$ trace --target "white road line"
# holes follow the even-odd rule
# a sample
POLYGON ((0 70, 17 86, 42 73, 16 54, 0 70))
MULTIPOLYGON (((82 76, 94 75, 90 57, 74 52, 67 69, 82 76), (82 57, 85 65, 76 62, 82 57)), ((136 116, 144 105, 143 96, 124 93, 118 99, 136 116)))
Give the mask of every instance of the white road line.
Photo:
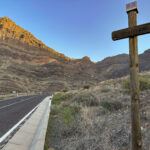
POLYGON ((35 97, 37 96, 32 96, 32 97, 25 99, 21 100, 23 101, 20 100, 19 102, 15 102, 11 104, 3 106, 4 107, 0 107, 0 110, 7 107, 14 105, 18 103, 21 103, 34 97, 35 97))
MULTIPOLYGON (((5 101, 10 101, 14 99, 18 99, 23 97, 27 97, 25 96, 21 96, 17 97, 13 97, 8 99, 2 100, 0 100, 0 103, 3 103, 5 101)), ((32 96, 34 95, 29 95, 32 96)))
POLYGON ((17 127, 31 114, 40 104, 40 103, 35 107, 26 115, 16 124, 9 130, 7 130, 9 131, 5 133, 0 139, 0 143, 4 141, 17 127))

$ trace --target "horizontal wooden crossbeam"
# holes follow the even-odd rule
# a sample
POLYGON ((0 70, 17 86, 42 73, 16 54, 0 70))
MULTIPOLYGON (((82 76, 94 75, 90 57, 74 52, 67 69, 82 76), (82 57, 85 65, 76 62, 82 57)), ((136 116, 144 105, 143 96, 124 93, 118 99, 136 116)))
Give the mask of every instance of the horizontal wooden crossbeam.
POLYGON ((136 36, 140 35, 144 35, 145 34, 150 33, 150 23, 146 23, 148 24, 144 24, 128 28, 112 32, 112 40, 114 40, 114 41, 122 39, 136 36))

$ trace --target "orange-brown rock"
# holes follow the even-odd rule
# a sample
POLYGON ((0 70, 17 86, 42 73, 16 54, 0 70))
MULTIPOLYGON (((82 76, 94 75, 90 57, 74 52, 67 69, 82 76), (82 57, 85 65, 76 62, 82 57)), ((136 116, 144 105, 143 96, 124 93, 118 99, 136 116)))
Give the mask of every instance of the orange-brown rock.
POLYGON ((34 37, 31 33, 27 31, 15 24, 12 20, 7 17, 2 18, 1 16, 0 21, 0 36, 2 39, 9 38, 15 39, 21 41, 21 42, 25 42, 29 44, 30 45, 42 48, 46 48, 46 46, 39 40, 34 37))
POLYGON ((72 60, 68 57, 67 57, 63 54, 57 52, 53 49, 46 46, 46 45, 36 38, 35 38, 33 34, 32 34, 26 30, 25 30, 19 26, 14 22, 10 19, 7 17, 0 17, 0 39, 4 40, 8 38, 18 40, 23 43, 26 43, 30 45, 30 46, 34 46, 39 48, 43 48, 48 50, 54 53, 59 56, 64 58, 68 60, 72 60))

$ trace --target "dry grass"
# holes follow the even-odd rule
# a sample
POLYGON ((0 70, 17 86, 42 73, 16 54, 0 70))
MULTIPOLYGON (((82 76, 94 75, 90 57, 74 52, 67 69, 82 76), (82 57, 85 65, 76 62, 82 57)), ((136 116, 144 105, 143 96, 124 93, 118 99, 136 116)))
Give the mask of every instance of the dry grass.
MULTIPOLYGON (((60 99, 58 100, 54 99, 52 107, 52 111, 50 117, 49 124, 49 128, 46 139, 45 150, 46 150, 50 147, 56 150, 129 150, 131 147, 131 130, 130 126, 131 122, 130 117, 130 96, 123 91, 125 90, 121 88, 123 83, 128 77, 117 79, 101 82, 98 86, 92 87, 88 89, 76 91, 69 91, 65 93, 59 93, 54 97, 60 99), (66 112, 72 114, 66 117, 72 118, 73 117, 72 121, 68 121, 67 125, 63 122, 61 118, 63 113, 62 110, 67 107, 70 110, 66 112), (75 107, 78 111, 74 111, 75 107)), ((141 92, 141 118, 143 130, 142 129, 143 139, 143 150, 147 150, 150 149, 149 138, 150 140, 150 94, 150 90, 146 90, 141 92)), ((149 78, 150 78, 150 72, 141 74, 149 78)))

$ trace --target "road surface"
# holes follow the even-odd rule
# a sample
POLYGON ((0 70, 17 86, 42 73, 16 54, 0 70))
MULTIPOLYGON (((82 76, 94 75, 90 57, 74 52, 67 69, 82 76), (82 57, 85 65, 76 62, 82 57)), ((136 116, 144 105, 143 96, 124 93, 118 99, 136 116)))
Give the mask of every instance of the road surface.
POLYGON ((19 121, 27 114, 46 97, 49 95, 33 95, 31 96, 26 96, 15 98, 13 99, 0 101, 0 137, 1 137, 10 129, 19 121))

